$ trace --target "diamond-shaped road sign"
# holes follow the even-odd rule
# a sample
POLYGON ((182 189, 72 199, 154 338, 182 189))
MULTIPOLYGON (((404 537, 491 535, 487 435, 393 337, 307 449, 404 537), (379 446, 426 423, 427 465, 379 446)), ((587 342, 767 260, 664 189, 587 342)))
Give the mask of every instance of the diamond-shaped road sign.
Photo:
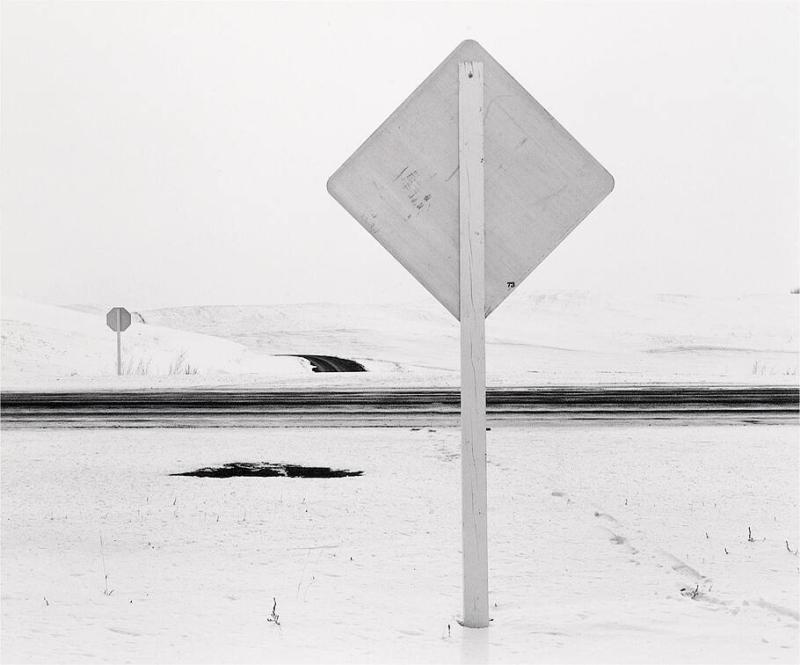
POLYGON ((485 318, 522 281, 613 188, 613 180, 603 167, 581 146, 475 41, 463 41, 327 182, 330 193, 461 322, 461 367, 463 626, 482 629, 489 625, 486 455, 485 318))
POLYGON ((125 331, 131 325, 131 315, 125 308, 119 307, 113 307, 107 314, 106 318, 108 327, 117 332, 125 331))
POLYGON ((329 193, 458 319, 459 313, 459 216, 458 63, 479 60, 484 66, 485 244, 485 315, 494 310, 613 189, 613 178, 525 89, 474 40, 463 41, 328 180, 329 193))

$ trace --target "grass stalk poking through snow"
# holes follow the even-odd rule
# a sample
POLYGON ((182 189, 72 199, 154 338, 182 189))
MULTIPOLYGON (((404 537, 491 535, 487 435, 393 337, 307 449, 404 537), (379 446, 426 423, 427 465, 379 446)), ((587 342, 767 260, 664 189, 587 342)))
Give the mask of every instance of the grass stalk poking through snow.
POLYGON ((123 374, 128 375, 133 375, 144 376, 150 374, 151 359, 142 359, 144 358, 135 359, 131 358, 123 364, 123 374))
POLYGON ((280 626, 279 617, 276 611, 277 604, 275 596, 273 599, 273 609, 272 607, 271 616, 267 617, 267 621, 273 623, 277 626, 280 626))
POLYGON ((101 557, 103 568, 105 588, 104 589, 104 595, 109 596, 115 591, 113 589, 109 590, 108 585, 108 576, 106 568, 105 560, 104 555, 103 545, 102 532, 100 535, 100 545, 101 557))

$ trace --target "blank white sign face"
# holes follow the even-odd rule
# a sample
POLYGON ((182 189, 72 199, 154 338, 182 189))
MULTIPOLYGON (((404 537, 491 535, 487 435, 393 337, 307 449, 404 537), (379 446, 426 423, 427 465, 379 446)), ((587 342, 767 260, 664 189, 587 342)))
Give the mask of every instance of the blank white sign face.
POLYGON ((613 189, 613 178, 552 116, 475 41, 463 41, 327 181, 330 194, 458 319, 459 310, 458 62, 481 61, 484 67, 485 245, 485 312, 487 317, 613 189))

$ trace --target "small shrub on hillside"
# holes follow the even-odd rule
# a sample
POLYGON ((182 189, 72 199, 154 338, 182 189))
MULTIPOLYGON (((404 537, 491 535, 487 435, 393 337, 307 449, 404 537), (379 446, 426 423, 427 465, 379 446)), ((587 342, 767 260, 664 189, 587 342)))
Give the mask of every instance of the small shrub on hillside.
POLYGON ((123 374, 128 375, 148 375, 150 372, 151 359, 133 359, 133 358, 123 363, 123 374))
POLYGON ((197 374, 198 370, 186 361, 186 352, 182 350, 175 360, 170 364, 168 373, 171 375, 177 375, 181 374, 192 375, 197 374))

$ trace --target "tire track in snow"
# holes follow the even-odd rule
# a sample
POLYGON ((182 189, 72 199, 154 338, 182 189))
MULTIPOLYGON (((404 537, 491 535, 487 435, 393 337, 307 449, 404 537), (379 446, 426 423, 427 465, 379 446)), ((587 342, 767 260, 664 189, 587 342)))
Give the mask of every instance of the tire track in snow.
POLYGON ((792 609, 763 599, 752 600, 741 597, 726 599, 717 594, 711 595, 714 584, 712 579, 669 551, 653 543, 643 531, 626 525, 612 515, 604 511, 598 506, 579 500, 560 490, 553 490, 551 496, 563 499, 579 517, 584 519, 591 514, 595 519, 595 527, 604 532, 608 537, 608 541, 616 546, 624 546, 631 556, 630 562, 638 566, 643 564, 642 559, 658 568, 666 567, 689 584, 680 588, 681 596, 707 605, 711 609, 724 608, 726 612, 732 616, 737 615, 743 607, 754 606, 763 609, 779 620, 787 618, 795 622, 800 621, 800 613, 792 609))

